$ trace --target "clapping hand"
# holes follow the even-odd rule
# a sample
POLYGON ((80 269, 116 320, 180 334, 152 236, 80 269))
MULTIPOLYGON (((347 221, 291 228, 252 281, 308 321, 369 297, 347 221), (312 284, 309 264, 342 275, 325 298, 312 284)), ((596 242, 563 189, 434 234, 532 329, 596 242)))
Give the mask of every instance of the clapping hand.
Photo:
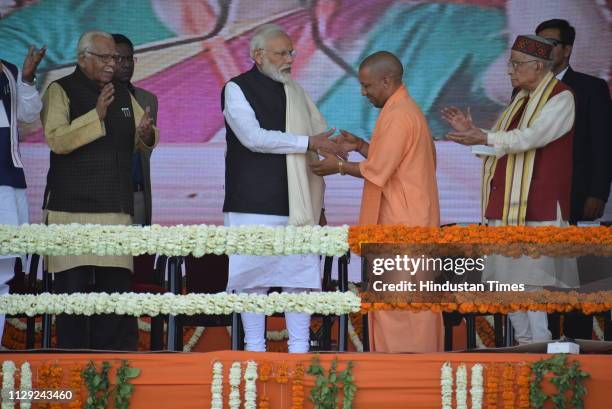
POLYGON ((153 134, 153 128, 152 119, 150 116, 150 108, 151 107, 147 106, 139 124, 136 130, 137 134, 145 143, 149 144, 150 141, 153 134))
POLYGON ((474 127, 469 106, 467 110, 467 114, 465 114, 460 110, 454 106, 452 107, 447 107, 442 109, 441 113, 442 119, 446 121, 455 131, 461 132, 465 132, 474 127))
POLYGON ((106 115, 108 106, 113 102, 114 98, 114 85, 111 83, 107 83, 102 89, 99 96, 97 100, 96 109, 100 120, 104 120, 106 115))
POLYGON ((36 69, 46 52, 46 45, 41 48, 42 49, 37 50, 33 44, 29 49, 26 57, 23 64, 22 71, 22 79, 27 82, 33 82, 36 69))

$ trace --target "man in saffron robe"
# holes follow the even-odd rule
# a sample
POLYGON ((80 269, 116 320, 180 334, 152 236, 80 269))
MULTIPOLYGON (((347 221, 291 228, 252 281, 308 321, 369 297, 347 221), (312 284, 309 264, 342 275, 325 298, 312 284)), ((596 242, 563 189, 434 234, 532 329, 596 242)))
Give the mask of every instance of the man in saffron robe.
MULTIPOLYGON (((357 151, 367 159, 360 162, 347 162, 327 154, 323 160, 310 165, 316 174, 323 175, 338 173, 364 178, 364 184, 359 223, 363 225, 380 224, 401 224, 411 226, 426 226, 437 227, 439 223, 439 202, 435 169, 435 149, 426 120, 421 110, 410 96, 402 81, 403 67, 395 55, 383 51, 372 54, 361 63, 359 73, 362 95, 368 98, 374 107, 381 109, 370 143, 346 131, 342 131, 342 137, 337 139, 346 151, 357 151)), ((434 352, 443 350, 442 314, 423 312, 379 311, 369 314, 370 345, 371 351, 386 352, 434 352)))
MULTIPOLYGON (((490 155, 486 155, 483 163, 482 186, 482 202, 483 220, 490 226, 515 225, 542 226, 546 225, 567 226, 570 215, 570 195, 572 175, 572 142, 574 130, 574 97, 570 88, 556 79, 552 71, 551 55, 554 45, 545 38, 528 35, 518 36, 512 48, 508 68, 513 88, 518 90, 491 131, 484 131, 473 124, 470 117, 454 107, 444 109, 441 116, 456 130, 447 135, 448 139, 464 145, 487 145, 493 148, 490 155)), ((547 257, 533 259, 525 256, 515 259, 493 255, 488 257, 482 280, 495 280, 505 283, 524 284, 528 291, 539 291, 543 286, 576 287, 578 283, 576 260, 547 257)), ((551 340, 551 334, 547 327, 547 317, 545 311, 529 311, 509 313, 519 344, 551 340)))

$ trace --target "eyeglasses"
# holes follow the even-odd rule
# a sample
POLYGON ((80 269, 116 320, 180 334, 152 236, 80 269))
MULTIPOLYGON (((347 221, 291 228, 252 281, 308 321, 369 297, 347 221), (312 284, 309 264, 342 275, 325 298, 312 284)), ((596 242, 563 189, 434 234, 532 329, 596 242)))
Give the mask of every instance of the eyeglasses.
POLYGON ((540 60, 533 60, 523 61, 519 61, 509 60, 506 67, 516 69, 520 66, 527 63, 539 61, 540 60))
POLYGON ((276 51, 263 49, 259 49, 265 52, 269 52, 273 54, 277 55, 285 59, 289 57, 294 58, 297 56, 297 50, 292 50, 276 51))
POLYGON ((99 58, 102 62, 107 63, 111 62, 112 59, 116 63, 122 62, 121 61, 122 57, 116 54, 100 54, 89 51, 84 51, 87 53, 95 56, 99 58))
POLYGON ((117 62, 120 63, 127 62, 136 63, 138 59, 134 55, 130 55, 126 56, 118 55, 118 57, 117 62))
POLYGON ((554 47, 555 47, 560 44, 562 44, 564 43, 560 40, 552 38, 544 38, 547 40, 551 42, 553 46, 554 47))

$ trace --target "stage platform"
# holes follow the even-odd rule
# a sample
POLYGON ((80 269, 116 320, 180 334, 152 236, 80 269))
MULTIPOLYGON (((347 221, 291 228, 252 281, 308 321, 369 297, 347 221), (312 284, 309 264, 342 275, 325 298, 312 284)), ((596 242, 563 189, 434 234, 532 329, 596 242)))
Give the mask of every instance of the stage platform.
MULTIPOLYGON (((74 364, 87 364, 91 359, 96 362, 113 361, 117 367, 119 360, 127 359, 132 366, 141 369, 141 375, 132 381, 136 386, 131 408, 136 409, 168 408, 195 409, 209 408, 211 397, 212 363, 216 360, 223 362, 224 376, 224 407, 228 407, 227 398, 229 393, 228 372, 232 362, 254 360, 259 363, 266 361, 276 364, 285 363, 290 372, 299 361, 307 367, 315 354, 257 353, 238 351, 217 351, 204 353, 93 353, 0 353, 0 360, 14 360, 18 367, 23 361, 31 363, 35 389, 37 371, 42 365, 57 364, 66 368, 74 364)), ((318 355, 324 368, 328 368, 333 358, 338 357, 338 370, 345 369, 347 361, 353 361, 355 382, 358 388, 354 407, 371 409, 440 408, 440 367, 446 361, 450 361, 455 369, 459 363, 466 363, 468 367, 476 363, 488 364, 512 362, 516 363, 536 361, 551 356, 542 354, 484 353, 396 354, 366 353, 330 353, 318 355)), ((581 361, 581 368, 591 375, 584 383, 588 391, 585 401, 585 409, 598 409, 610 407, 610 390, 612 386, 612 355, 581 355, 569 357, 581 361)), ((270 409, 291 408, 291 382, 281 385, 272 378, 265 385, 270 401, 270 409)), ((305 374, 304 381, 306 398, 314 382, 314 377, 305 374)), ((264 387, 258 381, 258 395, 264 387)), ((306 399, 305 408, 311 408, 312 404, 306 399)))

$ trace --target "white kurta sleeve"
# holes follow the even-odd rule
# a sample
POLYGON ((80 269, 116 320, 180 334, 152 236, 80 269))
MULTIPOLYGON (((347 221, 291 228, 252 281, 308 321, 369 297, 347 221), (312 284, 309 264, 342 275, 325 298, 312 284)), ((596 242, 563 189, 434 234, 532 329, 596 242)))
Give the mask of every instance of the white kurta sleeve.
POLYGON ((302 153, 306 152, 308 145, 308 136, 299 135, 278 131, 262 129, 252 108, 238 85, 232 82, 228 82, 225 87, 224 93, 225 103, 223 114, 228 124, 238 139, 245 147, 254 152, 265 153, 283 154, 302 153))
POLYGON ((22 122, 31 123, 35 121, 39 118, 39 114, 42 108, 42 104, 41 99, 35 86, 24 83, 22 79, 21 71, 19 71, 17 81, 17 119, 22 122))
POLYGON ((516 153, 523 152, 542 147, 554 141, 569 132, 574 123, 575 114, 573 94, 569 91, 563 91, 549 100, 542 109, 538 118, 534 121, 530 127, 522 130, 516 129, 509 131, 487 132, 487 144, 507 153, 516 153))

